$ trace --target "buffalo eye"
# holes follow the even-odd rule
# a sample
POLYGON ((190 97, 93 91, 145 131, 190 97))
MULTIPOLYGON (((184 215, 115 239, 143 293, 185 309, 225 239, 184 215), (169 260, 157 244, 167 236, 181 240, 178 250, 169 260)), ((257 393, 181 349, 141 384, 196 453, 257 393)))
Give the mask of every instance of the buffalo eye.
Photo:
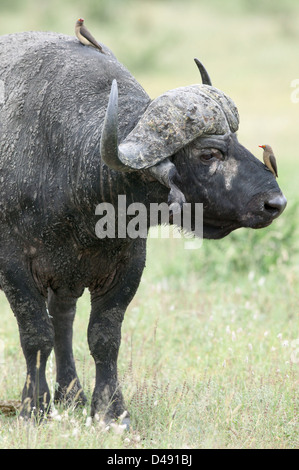
POLYGON ((204 163, 209 163, 216 160, 224 160, 224 157, 221 151, 217 149, 213 148, 208 148, 210 149, 204 149, 201 151, 199 156, 201 161, 204 163))

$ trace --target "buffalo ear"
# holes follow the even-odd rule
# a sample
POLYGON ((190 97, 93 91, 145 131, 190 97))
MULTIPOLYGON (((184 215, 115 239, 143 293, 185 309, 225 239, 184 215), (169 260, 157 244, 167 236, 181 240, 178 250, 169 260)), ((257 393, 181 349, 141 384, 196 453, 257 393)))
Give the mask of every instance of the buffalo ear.
POLYGON ((168 159, 166 159, 161 162, 151 167, 146 170, 158 181, 162 184, 170 189, 168 197, 168 201, 169 209, 173 214, 182 210, 183 205, 186 201, 185 196, 175 183, 175 181, 180 181, 180 177, 177 171, 176 166, 168 159))

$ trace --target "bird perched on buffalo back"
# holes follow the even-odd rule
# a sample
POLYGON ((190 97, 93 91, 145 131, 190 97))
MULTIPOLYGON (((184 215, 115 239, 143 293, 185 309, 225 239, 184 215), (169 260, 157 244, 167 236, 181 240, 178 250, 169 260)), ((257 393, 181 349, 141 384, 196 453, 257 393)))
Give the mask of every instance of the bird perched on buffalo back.
POLYGON ((269 145, 262 145, 258 146, 264 149, 263 156, 263 158, 264 162, 268 169, 272 172, 275 177, 278 177, 277 166, 275 157, 271 146, 269 145))
POLYGON ((88 45, 92 46, 96 48, 101 52, 104 53, 102 48, 100 45, 87 29, 84 24, 84 20, 83 18, 79 18, 76 23, 75 28, 75 33, 80 42, 84 45, 88 45))

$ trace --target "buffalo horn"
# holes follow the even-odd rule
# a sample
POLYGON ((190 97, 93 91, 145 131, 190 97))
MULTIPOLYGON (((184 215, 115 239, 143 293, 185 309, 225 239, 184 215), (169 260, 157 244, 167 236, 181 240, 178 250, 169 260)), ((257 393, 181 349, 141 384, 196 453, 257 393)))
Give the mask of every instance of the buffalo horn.
POLYGON ((198 68, 201 75, 202 83, 206 85, 212 86, 212 83, 208 73, 203 64, 196 58, 194 60, 198 68))
MULTIPOLYGON (((103 161, 111 168, 119 171, 126 172, 131 171, 134 169, 121 162, 120 158, 121 153, 118 146, 118 89, 116 80, 113 80, 108 104, 104 121, 101 137, 100 150, 103 161)), ((185 202, 185 198, 183 194, 175 184, 173 180, 177 175, 175 165, 167 159, 147 169, 151 175, 162 184, 170 189, 168 200, 172 213, 173 213, 180 209, 185 202)))
POLYGON ((115 170, 128 172, 133 170, 128 166, 123 164, 119 158, 118 137, 118 90, 117 81, 114 79, 112 83, 110 95, 103 126, 101 137, 100 150, 101 156, 104 162, 111 168, 115 170))

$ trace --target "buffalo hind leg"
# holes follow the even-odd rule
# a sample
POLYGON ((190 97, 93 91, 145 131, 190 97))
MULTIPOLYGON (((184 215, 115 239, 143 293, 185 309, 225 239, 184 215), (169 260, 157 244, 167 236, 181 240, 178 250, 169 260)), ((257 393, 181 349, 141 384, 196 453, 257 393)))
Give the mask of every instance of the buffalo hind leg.
POLYGON ((86 398, 83 392, 76 370, 72 347, 73 331, 73 323, 76 311, 76 307, 77 299, 63 295, 58 295, 48 288, 48 307, 54 328, 55 334, 55 341, 54 346, 56 362, 56 381, 58 385, 55 392, 54 401, 65 403, 71 405, 86 404, 86 398))
POLYGON ((11 257, 9 268, 1 270, 1 285, 5 293, 18 322, 21 344, 25 358, 27 367, 27 373, 22 395, 22 404, 21 415, 25 417, 30 417, 32 412, 36 415, 42 415, 47 412, 50 402, 50 394, 45 375, 47 360, 53 347, 54 341, 54 335, 53 326, 48 315, 44 297, 39 293, 31 276, 23 267, 21 262, 15 262, 11 257))
MULTIPOLYGON (((121 340, 121 328, 125 310, 132 299, 138 287, 144 266, 144 251, 142 245, 140 250, 136 249, 138 256, 133 253, 125 269, 124 268, 117 274, 118 283, 103 296, 98 292, 91 292, 91 314, 88 329, 88 339, 90 350, 95 362, 96 370, 96 377, 95 386, 92 398, 91 409, 91 416, 93 417, 97 414, 103 417, 107 423, 122 416, 126 409, 122 393, 118 382, 117 363, 118 353, 121 340)), ((123 420, 123 424, 129 425, 129 413, 123 420)), ((143 243, 146 241, 140 238, 138 243, 143 243)))

